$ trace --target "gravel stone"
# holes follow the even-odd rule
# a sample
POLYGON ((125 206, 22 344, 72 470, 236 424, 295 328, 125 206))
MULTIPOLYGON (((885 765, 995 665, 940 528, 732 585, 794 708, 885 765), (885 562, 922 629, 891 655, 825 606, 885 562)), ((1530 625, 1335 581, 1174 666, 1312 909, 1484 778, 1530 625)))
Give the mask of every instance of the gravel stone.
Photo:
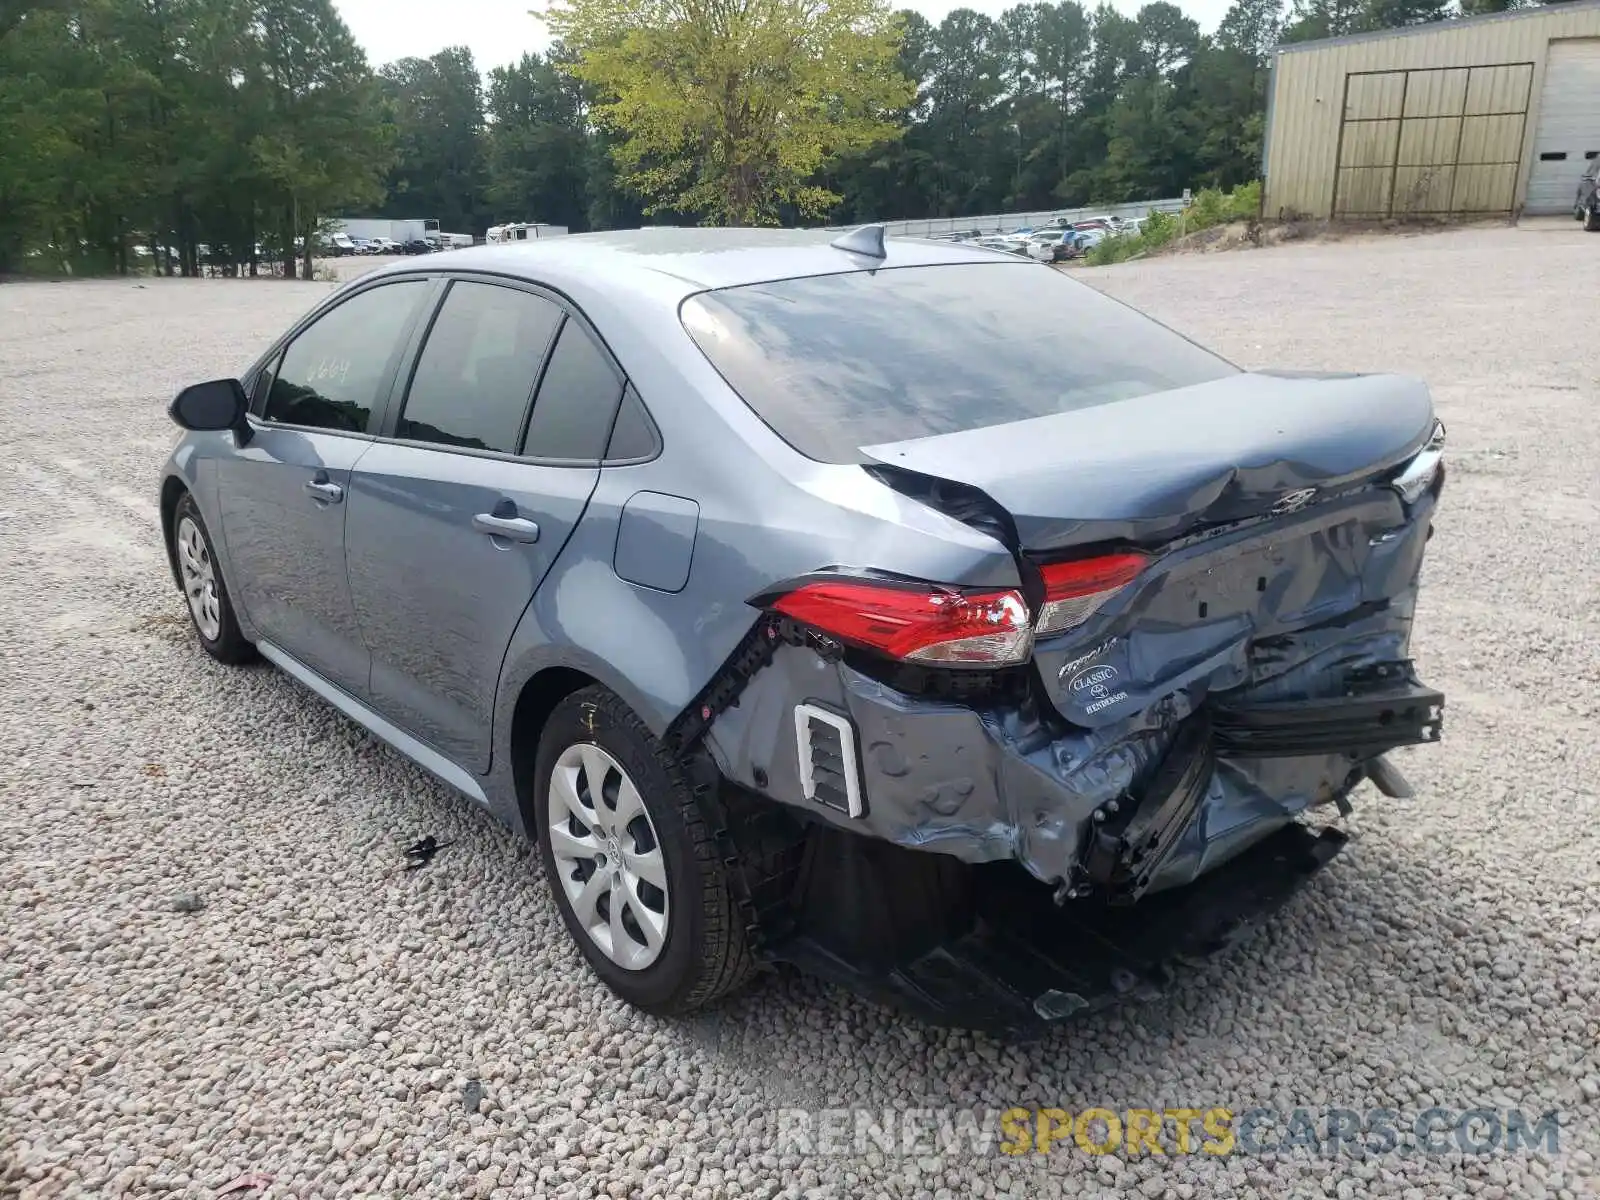
POLYGON ((206 1197, 247 1172, 272 1177, 261 1198, 360 1196, 910 1198, 1141 1194, 1147 1196, 1593 1196, 1600 1108, 1600 488, 1600 366, 1592 304, 1600 239, 1561 225, 1359 239, 1139 262, 1078 275, 1248 366, 1403 371, 1428 379, 1449 432, 1449 474, 1414 632, 1421 675, 1449 696, 1444 746, 1397 755, 1417 798, 1358 795, 1350 848, 1317 883, 1224 956, 1190 972, 1164 1000, 1075 1022, 1022 1045, 922 1026, 808 978, 775 974, 715 1011, 671 1022, 627 1010, 589 975, 548 900, 535 855, 482 814, 271 668, 224 669, 195 648, 159 537, 154 472, 176 435, 163 408, 182 383, 236 373, 331 284, 243 280, 0 284, 0 878, 0 1196, 206 1197), (1563 1112, 1558 1154, 1145 1156, 1101 1168, 1066 1139, 1049 1156, 869 1148, 808 1156, 779 1140, 785 1110, 854 1105, 864 1111, 1065 1107, 1392 1108, 1411 1115, 1431 1103, 1563 1112), (398 849, 427 834, 454 844, 424 872, 397 871, 398 849), (204 919, 171 920, 179 902, 204 898, 204 919))

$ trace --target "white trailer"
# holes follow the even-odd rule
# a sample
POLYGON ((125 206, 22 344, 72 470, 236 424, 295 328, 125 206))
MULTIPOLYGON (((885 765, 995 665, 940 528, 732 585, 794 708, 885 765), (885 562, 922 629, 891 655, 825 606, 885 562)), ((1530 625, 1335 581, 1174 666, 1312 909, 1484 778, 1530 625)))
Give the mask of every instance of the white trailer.
POLYGON ((402 245, 410 241, 423 240, 431 237, 437 239, 440 233, 438 219, 336 218, 333 224, 352 238, 372 239, 381 237, 390 239, 402 245))
POLYGON ((490 227, 487 233, 487 241, 493 244, 518 242, 567 235, 569 227, 540 223, 511 223, 490 227))

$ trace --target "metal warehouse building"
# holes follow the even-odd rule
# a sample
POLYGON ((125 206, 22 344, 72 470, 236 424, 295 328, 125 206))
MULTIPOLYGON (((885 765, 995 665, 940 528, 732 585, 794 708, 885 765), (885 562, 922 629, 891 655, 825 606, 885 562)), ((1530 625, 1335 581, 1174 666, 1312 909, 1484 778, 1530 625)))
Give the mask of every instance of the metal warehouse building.
POLYGON ((1278 47, 1270 85, 1263 169, 1265 214, 1362 219, 1415 216, 1569 213, 1587 161, 1600 156, 1600 0, 1580 2, 1278 47))

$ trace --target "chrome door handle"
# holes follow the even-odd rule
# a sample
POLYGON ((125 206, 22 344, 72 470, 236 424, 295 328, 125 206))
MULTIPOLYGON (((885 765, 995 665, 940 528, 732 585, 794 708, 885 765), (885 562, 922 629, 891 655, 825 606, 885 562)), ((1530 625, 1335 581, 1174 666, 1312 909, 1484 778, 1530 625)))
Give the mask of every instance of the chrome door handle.
POLYGON ((537 542, 540 535, 539 526, 534 521, 520 517, 506 517, 488 513, 478 513, 472 519, 473 528, 477 531, 491 536, 527 543, 537 542))
POLYGON ((343 490, 341 486, 324 480, 312 480, 305 483, 305 490, 319 501, 327 503, 336 503, 342 500, 343 490))

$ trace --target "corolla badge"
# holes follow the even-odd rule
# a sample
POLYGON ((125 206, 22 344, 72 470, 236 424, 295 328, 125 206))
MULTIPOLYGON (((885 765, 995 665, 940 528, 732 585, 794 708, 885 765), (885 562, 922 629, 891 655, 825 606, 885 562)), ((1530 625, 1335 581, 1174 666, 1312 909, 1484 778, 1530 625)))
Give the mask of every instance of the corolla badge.
POLYGON ((1106 696, 1119 677, 1119 673, 1116 667, 1103 664, 1086 669, 1074 676, 1068 686, 1071 693, 1075 696, 1089 696, 1097 698, 1106 696))
POLYGON ((1318 488, 1302 488, 1285 493, 1273 504, 1270 511, 1275 515, 1282 515, 1297 512, 1308 506, 1317 494, 1318 488))

